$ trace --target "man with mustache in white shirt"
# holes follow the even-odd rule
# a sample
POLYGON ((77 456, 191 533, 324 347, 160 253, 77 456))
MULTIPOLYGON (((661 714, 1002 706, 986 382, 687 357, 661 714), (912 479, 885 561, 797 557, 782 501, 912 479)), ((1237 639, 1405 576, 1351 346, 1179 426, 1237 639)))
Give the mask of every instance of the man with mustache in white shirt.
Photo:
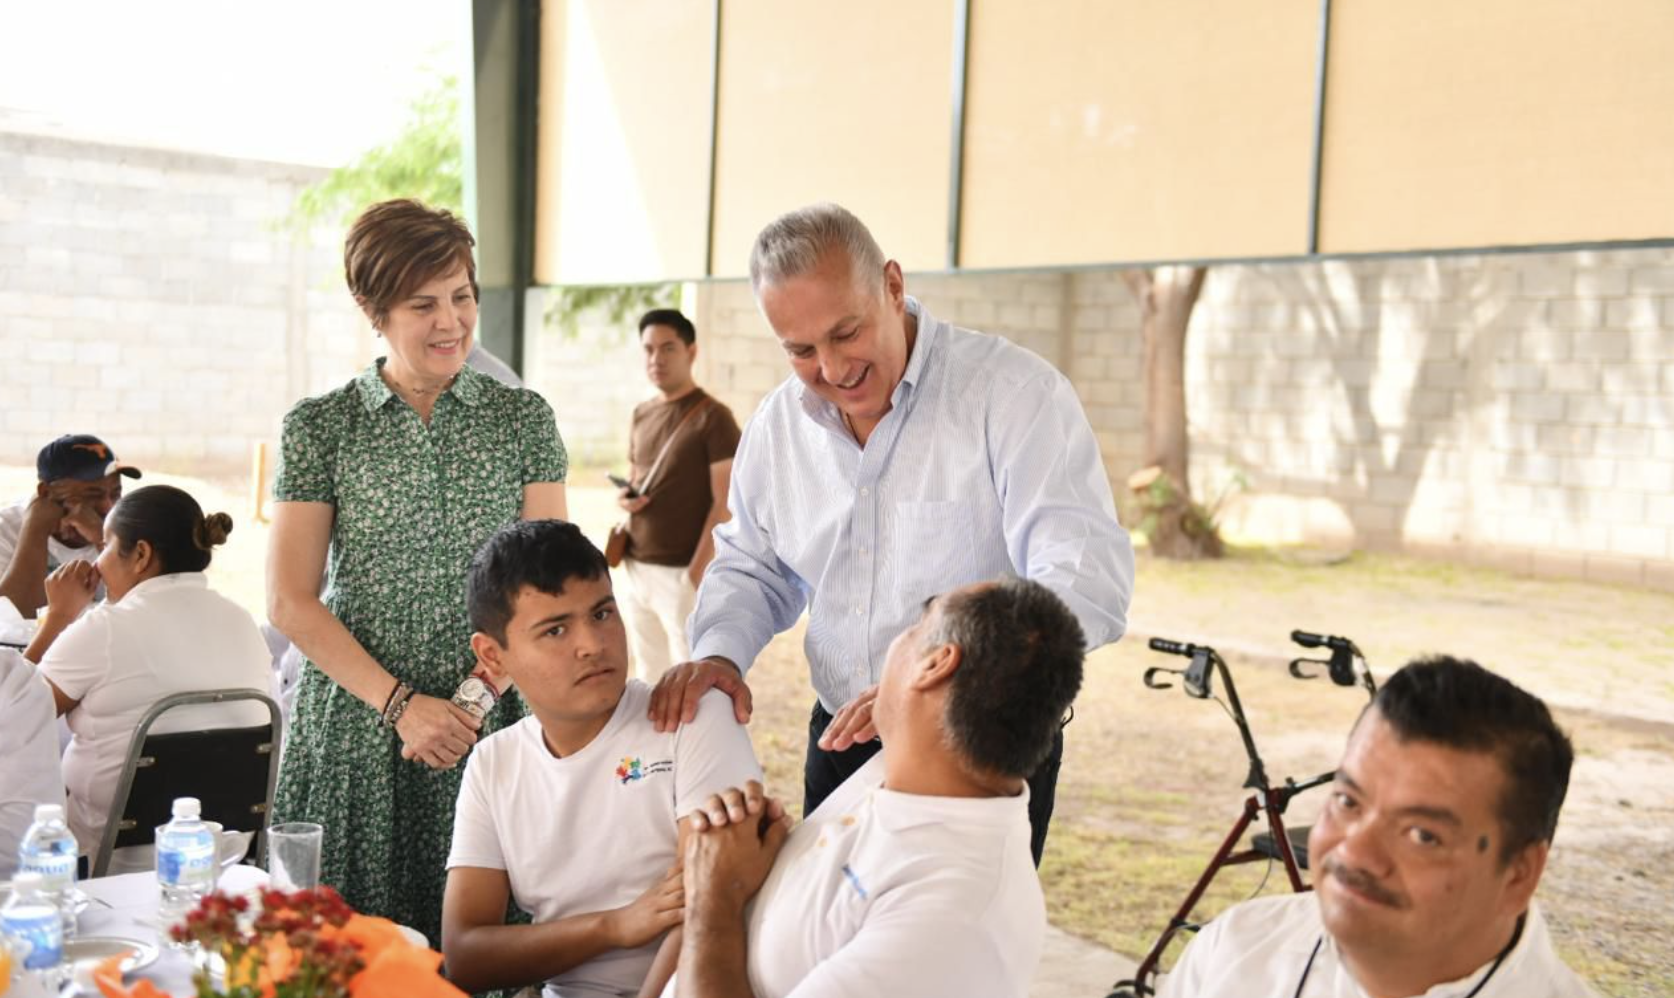
POLYGON ((1574 757, 1571 745, 1540 700, 1473 662, 1441 657, 1412 662, 1386 682, 1351 733, 1327 806, 1309 836, 1317 888, 1311 893, 1259 899, 1235 906, 1208 923, 1163 981, 1158 998, 1243 998, 1256 995, 1308 998, 1568 998, 1593 994, 1559 959, 1533 895, 1546 863, 1574 757))

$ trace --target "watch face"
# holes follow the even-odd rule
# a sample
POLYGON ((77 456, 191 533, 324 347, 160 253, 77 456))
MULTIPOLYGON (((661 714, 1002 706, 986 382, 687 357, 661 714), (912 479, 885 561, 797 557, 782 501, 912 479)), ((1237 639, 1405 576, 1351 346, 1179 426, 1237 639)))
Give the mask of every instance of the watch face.
POLYGON ((452 702, 471 713, 479 719, 485 716, 494 706, 497 698, 494 691, 480 678, 473 676, 467 678, 460 684, 452 698, 452 702))

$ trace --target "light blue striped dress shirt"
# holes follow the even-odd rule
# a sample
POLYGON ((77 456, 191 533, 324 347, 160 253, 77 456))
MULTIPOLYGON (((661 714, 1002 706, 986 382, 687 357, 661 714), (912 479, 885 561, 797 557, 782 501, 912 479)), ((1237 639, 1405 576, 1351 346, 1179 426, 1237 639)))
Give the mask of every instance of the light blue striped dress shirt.
POLYGON ((771 638, 809 611, 805 650, 815 691, 826 709, 833 712, 879 680, 889 643, 919 618, 925 600, 967 583, 1017 575, 1041 582, 1063 598, 1080 622, 1090 650, 1122 636, 1135 575, 1131 542, 1119 523, 1093 432, 1069 380, 1037 355, 1000 338, 960 329, 935 319, 910 297, 906 307, 919 321, 916 342, 890 411, 860 448, 835 407, 792 376, 766 397, 745 428, 733 466, 729 499, 732 518, 715 531, 715 557, 703 578, 689 625, 694 659, 722 655, 746 671, 771 638))

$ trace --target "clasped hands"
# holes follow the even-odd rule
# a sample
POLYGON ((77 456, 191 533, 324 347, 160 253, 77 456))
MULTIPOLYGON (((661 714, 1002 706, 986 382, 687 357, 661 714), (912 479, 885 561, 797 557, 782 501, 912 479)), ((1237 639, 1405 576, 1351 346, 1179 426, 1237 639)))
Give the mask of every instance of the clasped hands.
POLYGON ((684 894, 691 903, 740 913, 745 903, 759 891, 789 833, 792 820, 779 799, 766 796, 760 783, 752 780, 742 788, 730 788, 712 796, 686 818, 691 833, 686 836, 684 855, 684 894))
POLYGON ((414 693, 395 728, 402 742, 401 755, 403 759, 420 762, 434 769, 452 769, 477 741, 482 722, 448 700, 414 693))

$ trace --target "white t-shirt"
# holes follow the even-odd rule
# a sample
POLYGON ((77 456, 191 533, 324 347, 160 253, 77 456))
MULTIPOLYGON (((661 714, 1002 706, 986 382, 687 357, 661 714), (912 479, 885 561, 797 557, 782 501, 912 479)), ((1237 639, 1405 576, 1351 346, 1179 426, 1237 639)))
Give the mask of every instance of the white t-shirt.
MULTIPOLYGON (((481 741, 470 754, 458 801, 448 868, 469 867, 506 870, 514 901, 538 922, 625 906, 663 877, 676 859, 679 817, 695 809, 712 793, 762 777, 745 728, 736 722, 729 697, 713 689, 702 698, 694 720, 669 733, 658 733, 647 718, 650 686, 631 679, 608 724, 584 749, 558 759, 546 747, 538 719, 532 716, 481 741)), ((547 982, 548 998, 636 994, 650 968, 658 942, 634 949, 610 951, 547 982)))
MULTIPOLYGON (((9 568, 18 546, 30 497, 0 508, 0 576, 9 568)), ((69 547, 55 537, 49 537, 47 542, 48 554, 47 573, 70 561, 95 561, 100 551, 96 544, 88 544, 78 548, 69 547)), ((18 607, 19 613, 33 616, 39 607, 18 607)))
POLYGON ((0 873, 0 880, 10 879, 16 871, 18 846, 38 804, 62 804, 66 799, 59 758, 54 702, 49 687, 38 677, 34 665, 14 651, 0 648, 0 761, 0 873))
MULTIPOLYGON (((880 753, 848 779, 790 836, 748 914, 747 956, 750 983, 757 998, 875 998, 879 996, 1020 998, 1028 994, 1040 957, 1047 923, 1043 896, 1031 857, 1027 791, 1010 798, 954 798, 904 794, 882 788, 884 759, 880 753)), ((663 996, 675 994, 672 981, 663 996)))
MULTIPOLYGON (((120 602, 95 605, 61 634, 44 655, 39 671, 79 705, 66 715, 73 737, 63 759, 63 776, 69 792, 68 821, 83 853, 95 854, 107 819, 121 766, 142 716, 158 701, 178 693, 237 688, 272 694, 272 675, 268 650, 249 612, 209 589, 203 573, 176 573, 145 580, 129 591, 120 602)), ((151 727, 154 734, 260 724, 268 720, 267 708, 256 702, 184 706, 168 712, 151 727)), ((206 815, 229 823, 229 817, 206 815)))
MULTIPOLYGON (((1245 998, 1256 995, 1294 996, 1306 970, 1304 998, 1365 998, 1365 992, 1348 971, 1330 937, 1325 935, 1317 899, 1311 892, 1262 898, 1236 905, 1212 920, 1188 946, 1174 970, 1162 978, 1157 998, 1245 998), (1308 967, 1316 945, 1320 948, 1308 967)), ((1421 998, 1461 998, 1482 984, 1475 998, 1591 998, 1595 994, 1557 956, 1538 906, 1531 906, 1516 946, 1484 985, 1489 963, 1460 980, 1432 986, 1421 998)))

